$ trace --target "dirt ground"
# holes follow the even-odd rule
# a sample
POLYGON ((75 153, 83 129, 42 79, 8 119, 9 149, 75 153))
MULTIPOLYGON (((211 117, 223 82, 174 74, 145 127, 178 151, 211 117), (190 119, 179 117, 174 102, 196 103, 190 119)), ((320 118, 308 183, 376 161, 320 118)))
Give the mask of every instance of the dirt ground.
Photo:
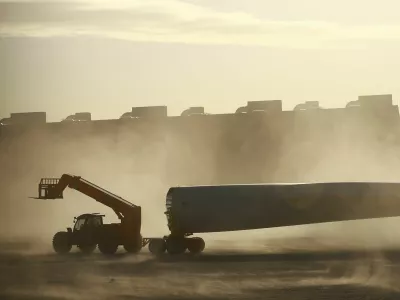
POLYGON ((41 299, 45 300, 56 299, 192 299, 271 299, 275 300, 300 299, 358 299, 378 300, 387 299, 400 299, 400 289, 398 283, 400 276, 400 249, 374 250, 327 248, 304 238, 297 241, 271 242, 269 248, 253 250, 247 249, 239 249, 209 248, 200 256, 185 255, 173 257, 167 255, 156 259, 145 249, 138 255, 127 255, 122 251, 112 258, 107 258, 97 252, 87 257, 75 251, 66 256, 55 255, 49 245, 40 246, 24 241, 3 241, 0 246, 0 299, 41 299))

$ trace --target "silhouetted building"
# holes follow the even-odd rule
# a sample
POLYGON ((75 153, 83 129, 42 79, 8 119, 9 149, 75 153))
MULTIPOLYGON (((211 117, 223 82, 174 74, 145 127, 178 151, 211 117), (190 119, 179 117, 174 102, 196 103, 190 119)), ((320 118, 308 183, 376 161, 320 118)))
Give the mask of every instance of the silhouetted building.
POLYGON ((304 110, 317 109, 321 109, 321 108, 318 101, 307 101, 304 103, 302 103, 295 106, 294 110, 304 110))
POLYGON ((93 120, 91 118, 91 113, 87 112, 79 112, 81 113, 76 113, 67 117, 66 119, 62 120, 62 122, 76 122, 89 121, 93 120))
POLYGON ((150 106, 148 107, 132 107, 132 111, 130 112, 125 113, 120 117, 121 119, 132 118, 161 118, 166 117, 168 116, 167 111, 167 106, 150 106))
POLYGON ((236 111, 236 113, 244 113, 261 112, 272 113, 270 114, 282 112, 282 101, 280 100, 264 100, 262 101, 249 101, 247 102, 247 106, 241 107, 239 107, 236 111))
POLYGON ((204 107, 190 107, 182 112, 181 115, 182 116, 201 115, 204 115, 205 113, 204 107))
POLYGON ((1 123, 5 125, 31 125, 46 124, 47 119, 46 118, 46 112, 28 112, 26 113, 12 113, 10 114, 10 118, 6 118, 1 120, 1 123))

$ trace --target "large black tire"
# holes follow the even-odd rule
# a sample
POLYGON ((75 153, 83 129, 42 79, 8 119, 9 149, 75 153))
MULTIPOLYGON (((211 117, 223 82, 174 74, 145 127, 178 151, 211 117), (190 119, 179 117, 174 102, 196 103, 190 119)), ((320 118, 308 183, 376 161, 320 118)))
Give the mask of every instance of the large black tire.
POLYGON ((118 227, 115 226, 109 227, 108 226, 103 228, 100 234, 98 242, 98 248, 101 253, 105 255, 112 255, 116 253, 118 248, 120 244, 118 240, 118 227))
POLYGON ((83 244, 85 245, 78 245, 78 247, 82 253, 88 255, 94 252, 97 246, 96 244, 92 245, 87 245, 83 244))
POLYGON ((161 239, 151 239, 149 243, 148 248, 150 252, 151 253, 155 255, 160 255, 164 253, 167 249, 167 248, 165 240, 160 238, 161 239))
POLYGON ((169 254, 174 255, 182 254, 186 251, 187 247, 185 239, 182 237, 173 237, 169 236, 166 240, 166 249, 169 254))
POLYGON ((103 254, 108 255, 112 255, 116 253, 118 248, 118 244, 112 242, 106 241, 108 242, 102 242, 98 244, 99 251, 103 254))
POLYGON ((52 243, 54 251, 59 254, 65 254, 70 252, 72 248, 72 244, 70 240, 69 233, 67 232, 58 232, 54 235, 52 243))
POLYGON ((142 248, 142 245, 137 243, 126 243, 125 245, 124 243, 124 248, 126 252, 133 254, 136 254, 140 252, 142 248))
POLYGON ((190 253, 195 254, 202 253, 205 247, 205 243, 203 239, 198 237, 196 237, 194 238, 186 239, 187 243, 187 247, 190 253))
POLYGON ((134 254, 138 253, 141 251, 143 243, 142 240, 142 236, 140 236, 135 239, 124 244, 124 248, 126 252, 134 254))

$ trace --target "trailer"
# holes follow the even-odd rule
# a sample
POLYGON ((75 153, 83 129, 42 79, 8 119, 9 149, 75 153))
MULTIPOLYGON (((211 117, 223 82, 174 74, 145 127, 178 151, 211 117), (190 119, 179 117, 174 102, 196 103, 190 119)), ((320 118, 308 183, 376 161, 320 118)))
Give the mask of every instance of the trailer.
POLYGON ((235 185, 171 187, 166 195, 166 212, 169 230, 176 239, 183 238, 188 235, 204 233, 259 229, 343 221, 357 220, 400 216, 400 183, 376 182, 324 182, 320 183, 276 184, 257 184, 235 185))

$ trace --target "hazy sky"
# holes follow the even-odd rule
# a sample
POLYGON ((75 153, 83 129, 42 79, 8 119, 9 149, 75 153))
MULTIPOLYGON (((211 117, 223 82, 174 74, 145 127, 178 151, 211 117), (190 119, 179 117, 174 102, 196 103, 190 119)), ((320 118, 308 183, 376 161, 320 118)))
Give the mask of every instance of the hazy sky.
POLYGON ((292 109, 295 104, 308 100, 319 100, 324 107, 339 107, 363 94, 393 94, 396 104, 400 92, 400 2, 396 0, 302 0, 134 0, 26 1, 0 0, 0 117, 7 117, 10 112, 47 111, 49 121, 57 121, 75 112, 90 111, 95 119, 117 118, 133 106, 168 105, 170 114, 178 114, 189 106, 203 106, 211 113, 233 112, 250 100, 283 99, 285 109, 292 109))

